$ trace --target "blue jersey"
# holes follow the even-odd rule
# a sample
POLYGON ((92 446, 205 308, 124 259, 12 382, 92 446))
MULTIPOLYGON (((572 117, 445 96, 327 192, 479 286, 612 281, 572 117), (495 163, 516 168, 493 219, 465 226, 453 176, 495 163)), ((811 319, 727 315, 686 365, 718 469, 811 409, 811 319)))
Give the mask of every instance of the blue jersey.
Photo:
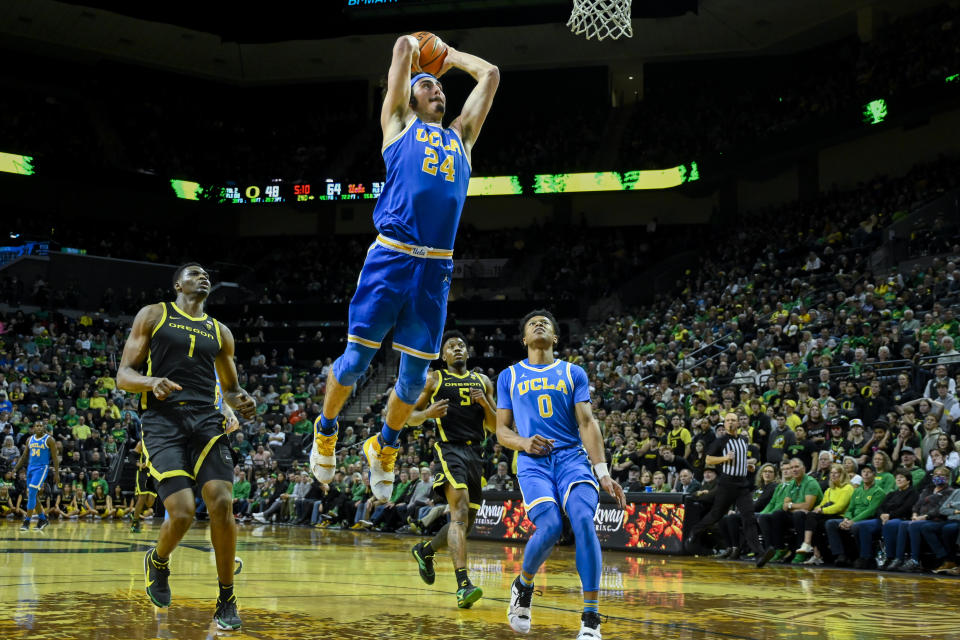
POLYGON ((216 382, 215 389, 215 406, 218 411, 222 411, 224 399, 222 388, 218 373, 215 373, 215 378, 216 382))
POLYGON ((374 224, 378 232, 391 239, 413 245, 452 250, 469 183, 471 169, 463 143, 455 130, 442 128, 440 124, 427 123, 414 116, 401 133, 385 144, 382 152, 386 166, 386 180, 373 214, 374 224))
POLYGON ((28 460, 28 469, 46 468, 50 464, 51 458, 50 445, 51 437, 46 434, 40 437, 31 436, 28 441, 28 446, 30 453, 28 460))
POLYGON ((548 365, 530 365, 528 359, 513 365, 501 372, 498 379, 498 408, 512 409, 517 431, 522 437, 530 437, 537 434, 554 441, 554 448, 582 445, 575 409, 576 403, 590 402, 589 383, 586 372, 579 366, 559 359, 548 365))

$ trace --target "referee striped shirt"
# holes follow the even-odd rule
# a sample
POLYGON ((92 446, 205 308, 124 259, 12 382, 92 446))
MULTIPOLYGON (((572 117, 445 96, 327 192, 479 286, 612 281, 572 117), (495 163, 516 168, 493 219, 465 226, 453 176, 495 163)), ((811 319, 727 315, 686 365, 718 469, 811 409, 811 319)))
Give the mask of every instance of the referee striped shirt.
POLYGON ((739 436, 735 437, 724 435, 713 442, 708 451, 708 455, 720 457, 732 456, 732 460, 723 463, 718 470, 720 484, 727 484, 742 485, 749 482, 747 461, 749 457, 747 440, 739 436))

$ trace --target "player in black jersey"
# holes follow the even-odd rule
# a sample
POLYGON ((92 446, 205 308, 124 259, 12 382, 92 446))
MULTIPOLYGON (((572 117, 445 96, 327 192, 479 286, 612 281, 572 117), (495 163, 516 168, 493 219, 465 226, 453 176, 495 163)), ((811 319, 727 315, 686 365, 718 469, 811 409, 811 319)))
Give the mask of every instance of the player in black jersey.
POLYGON ((435 477, 434 488, 443 488, 450 510, 450 521, 444 525, 432 540, 417 545, 411 550, 419 565, 421 578, 428 584, 434 583, 433 557, 436 550, 449 545, 456 575, 458 607, 468 608, 483 595, 481 589, 470 582, 466 567, 466 538, 481 502, 483 464, 480 456, 481 444, 485 437, 485 430, 495 433, 496 415, 491 383, 487 376, 467 370, 467 347, 463 333, 454 330, 444 333, 441 344, 441 356, 447 367, 443 370, 432 371, 407 423, 416 427, 430 417, 436 420, 440 438, 434 446, 443 471, 435 477))
POLYGON ((141 518, 145 510, 152 509, 157 496, 154 481, 149 472, 149 468, 143 448, 142 435, 133 451, 138 454, 136 478, 136 501, 132 516, 131 533, 141 533, 141 518))
POLYGON ((171 596, 168 583, 170 554, 192 524, 195 510, 194 483, 199 487, 210 516, 211 539, 215 550, 220 590, 214 617, 221 630, 239 629, 241 624, 233 591, 236 539, 236 527, 232 512, 233 463, 225 432, 226 421, 215 405, 216 380, 219 375, 224 400, 246 419, 255 414, 255 400, 239 386, 234 360, 234 339, 229 329, 204 313, 203 307, 210 290, 210 278, 200 264, 190 262, 176 269, 173 279, 176 302, 151 304, 139 310, 125 345, 117 376, 117 388, 141 394, 143 449, 149 471, 170 518, 162 524, 156 547, 149 550, 144 559, 146 593, 157 607, 169 607, 171 596), (146 364, 146 374, 138 372, 146 364))

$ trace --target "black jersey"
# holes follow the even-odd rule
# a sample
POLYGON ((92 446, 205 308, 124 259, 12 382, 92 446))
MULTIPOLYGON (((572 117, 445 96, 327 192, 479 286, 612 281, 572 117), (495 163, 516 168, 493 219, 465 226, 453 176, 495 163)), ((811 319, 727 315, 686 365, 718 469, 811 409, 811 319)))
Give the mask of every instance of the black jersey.
POLYGON ((437 371, 438 379, 437 386, 431 398, 431 403, 444 399, 448 400, 446 417, 436 419, 441 441, 458 443, 479 444, 485 437, 483 424, 484 420, 484 408, 479 404, 472 401, 470 394, 472 389, 476 388, 486 393, 486 386, 478 373, 469 372, 461 376, 446 370, 437 371))
POLYGON ((143 409, 155 409, 167 406, 187 404, 214 406, 217 384, 215 360, 221 349, 222 343, 219 322, 205 314, 198 318, 190 317, 174 304, 161 302, 163 313, 161 319, 153 329, 147 362, 147 376, 166 377, 181 386, 182 390, 174 391, 163 401, 159 401, 149 392, 142 394, 141 405, 143 409))

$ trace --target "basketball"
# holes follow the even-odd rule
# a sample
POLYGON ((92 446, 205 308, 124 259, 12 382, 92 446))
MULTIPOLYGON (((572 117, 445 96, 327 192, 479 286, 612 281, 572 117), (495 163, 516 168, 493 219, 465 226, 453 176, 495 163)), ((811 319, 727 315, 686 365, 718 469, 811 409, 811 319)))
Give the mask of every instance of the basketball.
POLYGON ((436 35, 427 31, 422 31, 411 34, 418 40, 420 53, 419 58, 419 69, 415 68, 411 71, 415 73, 421 71, 437 76, 442 69, 448 49, 447 45, 436 35))

